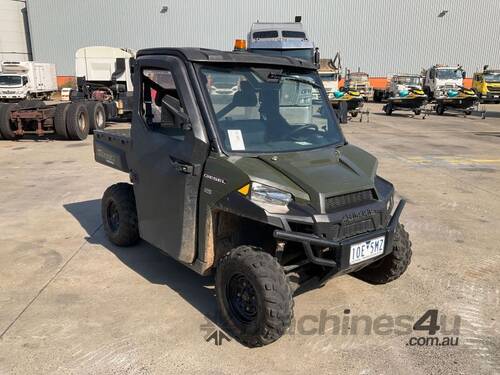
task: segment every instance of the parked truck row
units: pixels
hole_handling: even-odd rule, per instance
[[[63,139],[83,140],[94,130],[104,128],[107,120],[130,120],[133,87],[130,71],[130,62],[135,56],[133,51],[125,49],[98,46],[81,48],[75,53],[75,65],[77,88],[69,92],[69,100],[50,101],[51,97],[57,90],[55,67],[50,64],[13,62],[3,63],[0,78],[0,97],[4,103],[0,105],[0,135],[5,139],[13,140],[21,138],[25,133],[34,133],[41,136],[47,133],[54,133]]]

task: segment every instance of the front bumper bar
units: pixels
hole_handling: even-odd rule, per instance
[[[339,241],[334,241],[325,239],[313,234],[279,230],[274,230],[274,237],[281,240],[302,243],[306,255],[310,262],[319,265],[333,268],[334,272],[350,268],[349,262],[350,250],[350,245],[368,240],[382,235],[386,236],[384,252],[377,257],[369,259],[359,264],[367,264],[364,262],[372,262],[392,252],[392,244],[395,231],[399,222],[399,218],[405,205],[406,201],[402,199],[396,208],[386,228],[370,232],[360,235]],[[311,245],[327,248],[331,248],[340,252],[339,256],[340,262],[330,259],[320,257],[314,254]]]

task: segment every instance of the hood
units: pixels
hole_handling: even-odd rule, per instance
[[[288,191],[301,200],[307,200],[307,194],[311,205],[320,212],[324,212],[324,198],[374,188],[374,182],[377,166],[377,159],[365,151],[351,145],[346,145],[341,147],[330,147],[307,151],[286,153],[239,159],[235,164],[246,172],[251,180],[274,186],[283,190]],[[297,194],[301,191],[307,193],[304,198],[304,194]]]

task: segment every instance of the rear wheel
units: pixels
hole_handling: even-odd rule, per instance
[[[132,185],[125,183],[119,183],[109,187],[105,192],[102,199],[101,208],[101,213],[104,230],[107,236],[111,242],[119,246],[131,246],[138,242],[139,238],[139,234],[135,198]]]
[[[106,114],[105,109],[102,103],[97,101],[88,101],[87,106],[89,117],[89,127],[91,134],[95,130],[101,130],[105,128],[106,120]]]
[[[0,133],[4,139],[11,140],[15,140],[20,137],[14,132],[17,130],[17,124],[11,120],[11,112],[19,108],[17,104],[3,104],[0,108]]]
[[[411,262],[412,251],[409,236],[402,224],[398,224],[393,241],[393,250],[390,254],[360,270],[355,273],[356,276],[365,281],[375,284],[384,284],[392,281],[400,277],[406,270]]]
[[[441,104],[437,104],[436,109],[436,113],[439,115],[443,115],[445,110],[444,106]]]
[[[76,102],[70,104],[67,114],[66,123],[67,132],[70,139],[77,140],[82,140],[86,139],[89,133],[89,118],[87,109],[86,105],[82,102]]]
[[[250,347],[263,346],[273,342],[283,335],[291,323],[293,312],[293,305],[292,292],[282,268],[274,257],[258,248],[247,246],[240,246],[231,251],[219,261],[216,273],[216,291],[218,305],[223,317],[227,323],[229,331],[244,344]]]
[[[67,115],[68,110],[71,103],[61,103],[56,106],[54,117],[54,125],[55,133],[63,139],[67,139],[68,137],[67,129],[66,125]]]

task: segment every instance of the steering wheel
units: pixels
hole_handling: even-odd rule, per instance
[[[319,127],[317,125],[313,124],[306,124],[297,127],[289,133],[287,135],[288,137],[292,137],[296,134],[308,129],[319,131]]]

